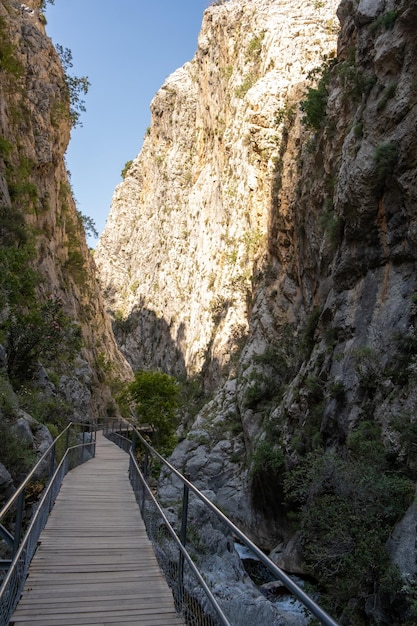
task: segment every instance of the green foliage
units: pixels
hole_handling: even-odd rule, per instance
[[[265,31],[262,31],[260,34],[253,37],[248,46],[246,52],[248,58],[254,60],[258,58],[261,52],[264,38],[265,36]]]
[[[19,211],[9,205],[0,205],[0,244],[7,247],[16,244],[20,247],[28,241],[28,231],[23,214]]]
[[[302,111],[304,112],[303,123],[311,129],[318,130],[323,126],[326,115],[326,108],[329,95],[329,86],[332,69],[335,63],[335,59],[325,59],[322,65],[309,73],[309,79],[315,79],[319,77],[317,87],[308,87],[305,99],[301,101],[300,106]]]
[[[4,158],[8,156],[12,150],[13,146],[13,144],[4,138],[5,137],[0,136],[0,155],[3,159]]]
[[[360,347],[353,352],[354,366],[359,379],[359,384],[363,391],[373,392],[381,382],[382,370],[380,359],[377,353],[371,348],[367,346]]]
[[[11,380],[18,385],[31,380],[41,360],[44,367],[53,364],[57,365],[62,360],[70,361],[81,348],[81,341],[80,330],[65,314],[63,310],[63,304],[59,299],[51,297],[46,302],[39,304],[32,303],[30,311],[26,312],[22,311],[17,308],[12,311],[8,319],[0,325],[0,330],[5,334],[5,344],[8,356],[7,371]]]
[[[282,389],[281,380],[275,376],[267,373],[264,371],[253,371],[249,378],[245,393],[244,402],[245,407],[254,409],[262,402],[268,402],[280,394],[280,390]]]
[[[0,265],[1,269],[0,278],[0,309],[4,309],[5,305],[16,305],[30,302],[34,297],[36,285],[38,281],[37,273],[30,267],[35,255],[32,233],[26,224],[23,213],[17,206],[0,205]]]
[[[384,186],[393,173],[398,161],[398,156],[399,150],[397,142],[393,141],[389,141],[377,147],[373,156],[376,168],[376,174],[378,181],[381,186]]]
[[[305,358],[309,357],[313,349],[315,342],[315,333],[320,317],[321,313],[321,309],[315,306],[311,311],[307,318],[303,329],[301,341],[301,347]]]
[[[276,127],[279,127],[282,123],[286,123],[291,124],[294,122],[296,113],[294,105],[289,105],[287,102],[285,105],[277,109],[275,116],[274,122]]]
[[[24,66],[16,56],[14,44],[10,40],[6,23],[3,17],[0,17],[0,70],[8,73],[14,78],[20,78],[24,73]]]
[[[71,420],[73,413],[71,406],[63,399],[56,395],[51,396],[47,396],[41,391],[28,387],[23,387],[18,391],[19,406],[40,423],[46,424],[53,435],[50,426],[54,427],[53,429],[57,436],[65,427],[67,423]]]
[[[33,160],[20,155],[19,161],[13,164],[6,158],[6,176],[11,202],[12,200],[13,210],[28,212],[34,208],[38,199],[39,192],[36,184],[31,181],[31,176],[34,168],[34,164]]]
[[[274,472],[277,473],[283,470],[285,457],[283,453],[279,447],[275,447],[272,443],[266,440],[258,442],[252,455],[251,460],[251,473],[254,475],[259,474],[263,472],[268,473]]]
[[[81,246],[82,237],[85,233],[84,224],[88,224],[89,218],[78,212],[74,216],[67,203],[67,198],[64,198],[62,206],[62,211],[65,216],[65,230],[68,240],[68,256],[65,266],[75,282],[81,287],[85,287],[87,282],[88,274],[87,275],[86,260],[83,249]],[[95,229],[93,219],[89,225]]]
[[[219,295],[215,298],[214,298],[210,305],[210,310],[213,319],[213,323],[217,326],[225,318],[227,313],[229,309],[233,304],[233,300],[225,296]]]
[[[405,413],[397,416],[392,421],[392,426],[397,433],[399,442],[401,446],[401,456],[406,468],[407,474],[415,481],[417,477],[417,421],[415,418],[414,414]]]
[[[126,162],[121,172],[121,176],[124,181],[125,178],[127,173],[131,166],[133,162],[133,160],[130,160]]]
[[[345,61],[342,62],[337,65],[337,72],[344,94],[352,98],[356,101],[362,99],[363,96],[368,94],[377,81],[375,74],[357,65],[356,60],[356,52],[355,48],[351,48]]]
[[[377,106],[377,111],[380,112],[385,109],[388,102],[395,94],[395,93],[397,86],[397,82],[392,82],[385,90],[383,94],[381,99],[378,101]]]
[[[22,248],[10,247],[0,248],[0,309],[4,309],[6,305],[18,306],[31,302],[34,297],[35,287],[38,283],[39,279],[37,273],[29,266],[33,258],[33,251],[28,245]]]
[[[395,338],[397,342],[397,353],[395,361],[387,369],[387,373],[392,379],[396,385],[404,386],[408,384],[414,384],[417,378],[417,329],[415,323],[415,319],[404,332],[396,334]],[[413,309],[415,308],[415,304],[411,304],[410,316],[414,317]]]
[[[379,426],[372,422],[364,422],[348,438],[346,455],[340,456],[333,450],[317,450],[306,455],[296,467],[287,473],[285,483],[287,502],[298,510],[304,559],[309,573],[319,581],[333,612],[341,614],[348,606],[352,607],[351,623],[360,624],[364,617],[365,602],[385,580],[390,564],[385,545],[395,524],[409,505],[414,491],[412,482],[397,469],[391,466],[383,445]]]
[[[13,391],[13,389],[7,377],[5,377],[3,372],[0,370],[0,414],[3,418],[7,420],[11,420],[15,418],[17,414],[18,406],[18,402],[16,396]]]
[[[356,139],[362,138],[363,136],[363,124],[362,122],[358,122],[353,128],[353,133]]]
[[[235,93],[236,97],[243,99],[251,88],[256,82],[257,78],[256,73],[251,71],[246,76],[240,86],[236,87]]]
[[[180,385],[171,375],[158,371],[148,371],[140,370],[135,373],[134,381],[127,385],[125,396],[128,401],[134,402],[140,423],[151,426],[153,430],[153,437],[155,445],[162,454],[169,454],[172,450],[176,443],[175,430],[178,424],[177,415],[179,404]]]
[[[80,118],[82,113],[86,111],[85,103],[81,96],[87,94],[90,84],[86,76],[78,77],[69,74],[68,70],[73,66],[71,49],[64,48],[58,43],[56,47],[57,52],[61,60],[65,75],[66,92],[65,97],[68,102],[70,107],[69,114],[73,128],[81,124]]]
[[[341,242],[343,236],[344,224],[343,219],[335,214],[334,211],[325,211],[321,216],[319,222],[320,226],[325,232],[331,245],[337,247]]]
[[[398,10],[391,10],[381,15],[377,18],[373,22],[370,27],[370,32],[374,32],[381,26],[383,26],[385,30],[391,30],[394,26],[394,25],[399,13]]]
[[[22,442],[11,430],[11,424],[5,420],[0,411],[0,455],[1,463],[6,466],[12,477],[15,482],[19,482],[36,462],[36,456],[31,447],[22,443]]]
[[[91,236],[97,238],[99,235],[94,220],[89,216],[83,214],[79,211],[77,211],[78,217],[87,236]]]

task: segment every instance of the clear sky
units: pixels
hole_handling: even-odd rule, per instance
[[[66,157],[75,198],[80,211],[94,220],[98,232],[102,232],[109,212],[113,190],[122,181],[120,173],[127,161],[136,157],[140,150],[145,132],[150,123],[150,102],[167,77],[175,70],[194,57],[204,10],[213,2],[208,0],[55,0],[55,4],[47,6],[46,15],[47,21],[46,32],[54,42],[72,50],[73,66],[69,73],[79,77],[86,75],[92,85],[84,99],[87,111],[81,115],[82,127],[74,128]],[[90,237],[87,242],[94,248],[95,241]]]

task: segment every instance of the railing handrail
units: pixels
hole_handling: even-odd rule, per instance
[[[54,440],[40,458],[21,484],[19,486],[0,511],[0,521],[11,507],[15,503],[30,481],[32,477],[36,474],[37,470],[48,456],[56,444],[74,425],[79,426],[87,426],[91,427],[92,423],[85,423],[73,422],[71,421],[66,427]]]
[[[339,624],[307,594],[286,574],[276,565],[218,508],[196,487],[160,454],[153,448],[133,425],[123,418],[115,422],[120,424],[122,420],[127,429],[131,429],[139,439],[143,445],[177,477],[189,489],[216,515],[220,518],[225,525],[243,542],[270,571],[281,581],[288,590],[326,626],[339,626]]]
[[[32,517],[16,553],[13,558],[9,569],[5,577],[0,586],[0,599],[5,589],[6,589],[14,568],[19,561],[25,548],[32,529],[35,525],[38,518],[46,502],[54,483],[55,478],[58,474],[67,458],[71,450],[89,445],[91,445],[90,442],[68,447],[53,474],[44,492]]]
[[[47,522],[48,518],[67,472],[74,467],[95,456],[96,440],[96,426],[92,423],[87,424],[71,422],[54,441],[25,479],[19,489],[3,508],[1,514],[8,512],[12,504],[16,502],[16,506],[13,510],[14,516],[14,536],[0,524],[0,531],[12,550],[11,560],[5,560],[0,563],[7,571],[0,585],[0,624],[8,624],[22,591],[32,558],[37,548],[39,537]],[[22,537],[23,523],[23,514],[25,495],[25,488],[39,465],[46,457],[48,453],[51,455],[48,480]],[[67,439],[61,460],[57,462],[55,444],[65,433],[69,434],[70,429],[78,426],[83,429],[79,434],[83,435],[82,442],[69,445],[69,437]],[[92,436],[85,440],[85,429],[87,425]]]
[[[137,472],[142,478],[142,482],[146,489],[148,495],[153,502],[165,524],[165,526],[182,554],[184,558],[198,580],[216,611],[217,615],[225,626],[230,626],[230,624],[217,602],[207,584],[204,580],[198,569],[192,560],[188,552],[178,537],[171,525],[162,508],[144,479],[144,478],[133,452],[132,447],[129,452],[129,456],[131,461],[134,465]]]

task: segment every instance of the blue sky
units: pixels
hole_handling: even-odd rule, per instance
[[[84,99],[87,110],[81,117],[82,127],[74,128],[66,157],[75,198],[80,211],[94,220],[98,231],[102,232],[109,212],[113,190],[121,181],[120,173],[126,162],[139,153],[146,130],[150,123],[150,102],[169,74],[193,58],[204,11],[212,2],[208,0],[55,0],[55,5],[48,5],[46,13],[47,22],[46,31],[53,42],[71,50],[73,59],[73,68],[68,72],[76,76],[87,76],[92,85]],[[87,243],[94,248],[95,242],[90,236]]]

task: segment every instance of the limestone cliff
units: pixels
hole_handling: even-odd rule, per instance
[[[206,10],[195,58],[169,77],[151,104],[152,122],[142,150],[114,195],[110,216],[97,248],[96,257],[108,305],[121,323],[120,342],[122,349],[133,365],[159,366],[176,373],[196,373],[209,364],[211,386],[228,376],[231,356],[247,331],[254,268],[266,247],[272,179],[281,144],[280,123],[276,121],[277,110],[294,98],[294,91],[309,71],[320,62],[323,54],[335,49],[336,2],[281,2],[266,0],[258,2],[229,0]]]
[[[289,571],[307,572],[319,581],[344,624],[412,624],[413,581],[416,574],[415,513],[411,495],[416,477],[416,273],[416,40],[417,6],[410,0],[344,0],[340,3],[233,0],[214,3],[205,13],[196,57],[170,77],[152,102],[152,124],[142,150],[114,195],[111,213],[96,254],[108,307],[113,311],[120,346],[134,367],[160,367],[174,374],[200,374],[205,388],[214,392],[173,454],[174,461],[265,548],[274,549],[274,559]],[[176,492],[171,484],[160,488],[170,501]],[[336,7],[340,28],[335,59],[331,56],[336,43]]]
[[[10,426],[17,416],[25,420],[24,411],[31,413],[44,423],[61,424],[67,419],[83,420],[95,418],[113,404],[108,382],[111,377],[127,378],[131,370],[117,348],[104,307],[95,273],[95,266],[85,241],[83,217],[76,208],[64,159],[71,128],[70,94],[66,75],[52,41],[46,35],[43,15],[39,8],[42,3],[34,0],[26,5],[10,0],[1,0],[0,5],[0,243],[1,266],[0,287],[0,380],[1,392],[0,415],[2,462],[10,456],[5,441]]]

